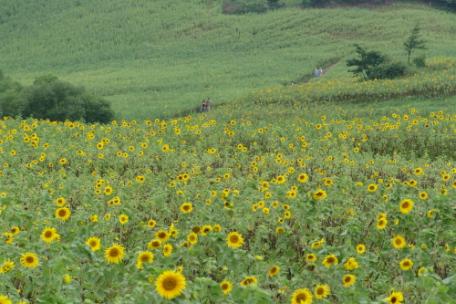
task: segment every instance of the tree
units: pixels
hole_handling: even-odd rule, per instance
[[[386,57],[378,51],[369,51],[357,44],[354,44],[355,51],[360,58],[355,58],[347,60],[347,67],[355,67],[351,70],[348,71],[351,72],[356,76],[361,76],[365,80],[370,79],[371,72],[374,68],[379,66],[386,61]]]
[[[410,60],[413,52],[416,50],[422,49],[422,50],[426,49],[425,42],[420,36],[421,36],[421,30],[418,24],[412,30],[410,35],[404,43],[404,48],[406,52],[407,56],[407,61],[410,65]]]

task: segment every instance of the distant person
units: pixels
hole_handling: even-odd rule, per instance
[[[324,71],[323,70],[320,66],[319,71],[319,76],[323,76]]]
[[[313,73],[315,77],[320,77],[320,70],[317,68],[315,68]]]
[[[207,99],[202,101],[201,108],[201,112],[206,112],[210,111],[211,106],[211,102],[209,98]]]

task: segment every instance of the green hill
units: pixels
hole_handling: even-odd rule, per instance
[[[202,0],[182,1],[110,0],[88,1],[34,0],[0,0],[0,38],[0,69],[23,83],[30,83],[35,76],[51,73],[71,82],[83,85],[111,101],[115,109],[122,117],[133,118],[171,114],[193,108],[204,98],[209,96],[217,102],[229,101],[260,88],[296,80],[311,72],[314,67],[329,62],[338,62],[329,73],[328,78],[346,74],[345,59],[352,53],[352,44],[356,42],[379,49],[393,56],[405,56],[402,52],[402,43],[410,29],[418,22],[422,23],[423,33],[429,47],[428,56],[456,56],[456,15],[422,5],[404,4],[383,7],[357,8],[306,9],[292,7],[271,11],[264,14],[223,15],[220,1]]]

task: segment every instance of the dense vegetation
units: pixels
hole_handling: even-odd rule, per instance
[[[405,38],[416,23],[421,22],[423,36],[429,48],[428,57],[441,56],[456,56],[456,47],[454,14],[417,4],[394,4],[383,7],[344,7],[327,9],[302,9],[293,5],[300,1],[280,1],[288,5],[280,9],[268,10],[265,14],[223,15],[221,7],[223,1],[127,1],[123,0],[101,1],[64,1],[56,0],[18,1],[0,0],[0,35],[2,39],[0,46],[0,68],[8,75],[26,85],[30,85],[40,75],[53,74],[68,82],[85,87],[91,92],[112,102],[113,109],[127,118],[142,118],[174,114],[198,106],[203,98],[209,97],[216,102],[228,102],[256,89],[264,88],[305,78],[317,66],[337,58],[325,75],[325,79],[349,76],[344,62],[352,56],[354,42],[370,50],[376,50],[404,62],[407,58],[401,46]]]
[[[78,120],[83,120],[87,122],[97,122],[106,123],[111,121],[115,117],[108,102],[98,97],[91,95],[82,87],[77,87],[67,82],[62,81],[54,76],[43,76],[36,79],[31,86],[23,87],[18,83],[6,77],[0,72],[0,116],[24,117],[22,118],[33,117],[39,119],[48,119],[53,121]]]

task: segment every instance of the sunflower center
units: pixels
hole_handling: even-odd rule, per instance
[[[27,256],[25,260],[26,260],[27,263],[32,264],[34,262],[34,258],[31,256]]]
[[[391,303],[397,303],[397,299],[395,296],[391,298]]]
[[[66,211],[64,210],[60,210],[58,214],[60,215],[58,216],[64,217],[66,215]]]
[[[230,236],[230,242],[234,243],[238,243],[239,241],[239,237],[237,235],[234,235]]]
[[[119,249],[115,248],[112,248],[109,253],[109,254],[111,257],[115,257],[119,256],[120,252]]]
[[[172,277],[168,277],[170,278],[166,278],[163,282],[162,285],[165,290],[170,291],[175,289],[177,285],[177,281]]]
[[[298,303],[305,302],[307,299],[307,295],[303,293],[301,293],[297,295],[296,298],[296,302]]]
[[[46,231],[44,235],[46,238],[51,238],[53,234],[52,231]]]
[[[227,290],[229,286],[228,285],[227,283],[223,283],[225,284],[221,284],[223,285],[221,286],[223,290]]]
[[[324,292],[323,288],[318,288],[317,290],[317,294],[320,295],[324,294]]]

